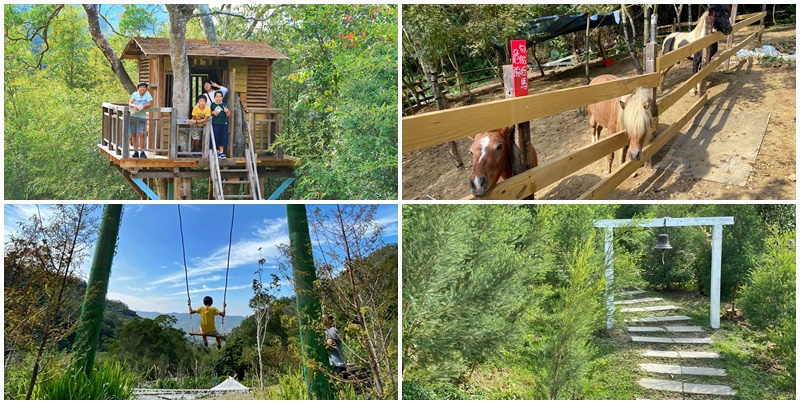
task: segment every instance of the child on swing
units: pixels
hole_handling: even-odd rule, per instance
[[[196,310],[193,310],[189,301],[189,310],[190,314],[200,314],[201,319],[200,326],[205,347],[208,347],[207,336],[215,336],[218,349],[221,349],[221,344],[222,336],[216,331],[214,318],[216,315],[225,316],[226,303],[223,303],[223,311],[220,312],[218,309],[212,306],[214,300],[209,296],[205,296],[203,300],[204,305]]]

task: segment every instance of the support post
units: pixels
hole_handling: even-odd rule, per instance
[[[730,23],[733,27],[736,21],[738,5],[734,3],[731,8]],[[726,50],[730,50],[733,45],[733,32],[727,38],[726,46]],[[727,58],[724,71],[727,73],[730,73],[730,58]]]
[[[121,147],[123,159],[130,157],[130,131],[129,127],[130,121],[130,108],[124,106],[122,116],[123,116],[122,123],[122,128],[123,134]]]
[[[291,257],[295,287],[297,310],[299,321],[300,340],[303,363],[303,373],[309,395],[308,399],[333,399],[329,378],[318,368],[328,362],[327,351],[321,342],[325,339],[314,324],[319,324],[322,315],[320,300],[314,289],[317,282],[316,270],[312,253],[306,209],[304,204],[287,204],[287,218],[289,230]]]
[[[698,71],[705,69],[710,61],[711,56],[710,51],[710,47],[705,47],[702,51],[702,60]],[[705,78],[700,81],[697,94],[698,97],[701,97],[705,94],[707,86],[707,78]],[[713,18],[706,18],[705,36],[710,35],[713,30]]]
[[[717,330],[720,326],[720,295],[721,273],[722,234],[722,224],[713,225],[712,236],[712,249],[711,272],[710,299],[710,327]]]
[[[168,198],[168,192],[167,194],[168,184],[167,186],[169,179],[167,178],[158,178],[157,181],[157,191],[158,197],[162,200],[167,200]]]
[[[170,159],[177,159],[177,140],[178,136],[177,131],[177,120],[176,114],[177,110],[176,108],[172,108],[169,113],[170,113],[169,124],[169,136],[168,151]]]
[[[607,299],[606,306],[607,316],[606,329],[612,329],[614,325],[614,299],[613,290],[614,276],[613,253],[613,227],[609,226],[605,228],[604,238],[605,242],[604,252],[606,287]]]
[[[645,72],[648,74],[658,71],[657,60],[661,48],[657,42],[651,42],[646,45],[645,54]],[[654,132],[658,127],[658,108],[651,108],[653,112],[653,121],[652,121]],[[652,98],[654,101],[658,99],[658,85],[652,89]]]
[[[75,345],[73,350],[78,356],[77,364],[87,376],[92,374],[106,303],[106,298],[112,264],[116,248],[122,213],[122,204],[109,204],[104,207],[101,225],[95,247],[95,251],[76,333]]]

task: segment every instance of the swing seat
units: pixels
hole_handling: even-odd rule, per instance
[[[201,332],[197,332],[191,331],[193,332],[188,332],[189,335],[193,336],[197,336],[204,337],[202,336],[208,337],[225,339],[225,336],[221,334],[206,334]]]

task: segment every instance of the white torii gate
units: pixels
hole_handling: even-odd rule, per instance
[[[720,294],[722,239],[722,226],[734,224],[734,217],[728,217],[680,218],[667,218],[636,220],[632,219],[603,219],[594,221],[594,227],[605,229],[605,266],[606,288],[608,295],[606,304],[607,314],[607,329],[613,328],[614,320],[614,296],[611,290],[614,279],[613,250],[613,228],[627,226],[650,227],[668,227],[713,225],[712,235],[711,285],[710,290],[710,327],[717,330],[720,326]]]

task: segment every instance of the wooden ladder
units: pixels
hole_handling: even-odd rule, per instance
[[[262,198],[257,172],[257,168],[255,154],[253,148],[246,144],[245,156],[246,158],[246,163],[244,168],[231,168],[221,169],[216,151],[217,147],[212,137],[212,143],[213,149],[209,154],[209,165],[211,173],[212,186],[214,199],[219,200],[261,200]],[[225,194],[225,185],[235,185],[237,190],[244,184],[249,193],[243,194]],[[226,173],[226,177],[235,179],[229,179],[223,178],[222,173]],[[252,144],[252,134],[250,134],[250,144]],[[241,173],[241,175],[231,175],[231,174]]]

